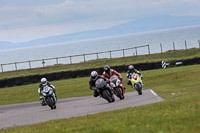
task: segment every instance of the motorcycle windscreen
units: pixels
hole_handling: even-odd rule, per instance
[[[111,80],[114,84],[115,82],[116,84],[117,78],[116,76],[112,76],[110,79],[110,82]]]
[[[95,84],[96,87],[99,88],[104,88],[106,86],[106,82],[102,79],[98,79]]]

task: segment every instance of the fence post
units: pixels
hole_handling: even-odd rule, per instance
[[[125,53],[123,48],[123,57],[125,57]]]
[[[148,43],[148,50],[150,56],[150,47]]]
[[[1,69],[3,73],[3,65],[1,63]]]
[[[45,62],[43,58],[42,63],[44,68],[44,66]]]
[[[112,57],[111,52],[113,51],[110,51],[110,60]]]
[[[17,71],[17,65],[15,61],[15,68]]]
[[[70,64],[72,64],[72,57],[70,55]]]
[[[98,60],[98,53],[96,53],[97,57]]]
[[[173,47],[175,51],[175,42],[173,42]]]
[[[185,39],[185,48],[187,51],[187,43]]]
[[[198,40],[199,44],[199,49],[200,47],[200,40]]]
[[[162,44],[160,42],[161,53],[163,53]]]
[[[84,61],[85,63],[85,54],[83,54]]]
[[[31,64],[29,60],[29,67],[31,70]]]
[[[137,47],[135,48],[136,52],[136,57],[137,55]]]
[[[56,58],[56,62],[58,65],[58,58]]]

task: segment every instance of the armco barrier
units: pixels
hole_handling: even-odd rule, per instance
[[[72,78],[81,77],[90,76],[91,71],[97,71],[99,75],[103,75],[102,74],[104,70],[103,68],[95,68],[93,69],[78,70],[72,71],[59,72],[53,73],[40,75],[36,75],[23,77],[12,78],[8,79],[4,79],[0,80],[0,88],[7,87],[17,86],[22,85],[33,83],[37,83],[41,81],[39,80],[44,77],[46,77],[48,81],[52,81],[56,80]],[[142,70],[142,71],[146,70],[159,69],[163,67],[161,67],[161,63],[160,61],[158,62],[142,63],[138,64],[134,64],[134,67],[138,70]],[[200,58],[192,58],[194,59],[180,60],[178,61],[183,63],[181,64],[183,65],[189,65],[196,64],[200,64]],[[110,67],[121,73],[122,72],[126,72],[128,68],[129,65],[122,65],[118,66],[112,66]],[[171,61],[170,64],[172,64],[171,67],[175,66],[176,62],[175,64],[176,61]]]

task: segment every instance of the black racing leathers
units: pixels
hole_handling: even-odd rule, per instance
[[[141,74],[138,70],[134,69],[130,70],[127,71],[127,76],[128,82],[127,80],[127,85],[131,85],[131,77],[133,73],[137,73],[137,74],[141,75]]]
[[[127,78],[130,79],[133,73],[136,73],[140,75],[142,74],[137,70],[135,69],[131,70],[128,70],[127,73]]]

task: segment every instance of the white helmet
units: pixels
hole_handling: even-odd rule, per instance
[[[91,76],[92,80],[96,80],[98,76],[98,73],[96,71],[92,71],[91,74]]]
[[[42,85],[44,85],[44,87],[47,83],[47,79],[46,78],[42,78],[41,81]]]
[[[128,68],[129,70],[133,70],[134,68],[134,66],[133,65],[129,65]]]

